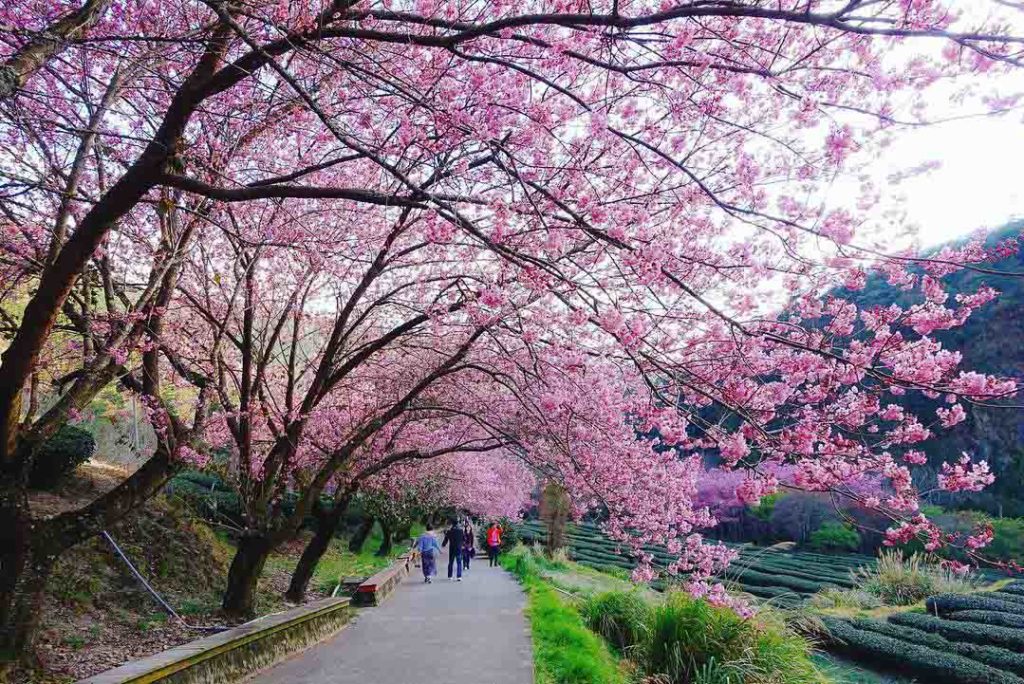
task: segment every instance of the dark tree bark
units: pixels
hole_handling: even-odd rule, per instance
[[[382,536],[382,541],[376,555],[381,557],[385,557],[389,555],[393,547],[393,528],[388,524],[381,522]]]
[[[255,603],[259,577],[261,576],[265,563],[272,549],[271,543],[264,536],[250,536],[240,538],[236,553],[229,569],[227,585],[222,604],[222,608],[227,615],[246,618],[255,616]]]
[[[13,660],[31,649],[38,617],[38,608],[49,567],[39,565],[37,556],[33,552],[34,527],[24,490],[16,486],[15,482],[4,483],[0,501],[0,566],[4,570],[0,575],[0,660]]]
[[[313,537],[304,550],[292,575],[289,587],[285,595],[286,599],[295,603],[303,603],[309,583],[321,558],[330,546],[341,520],[348,508],[351,498],[350,494],[336,501],[330,510],[318,513],[316,529]],[[372,528],[372,519],[369,526]]]
[[[28,78],[64,48],[68,41],[80,35],[97,21],[109,4],[109,0],[88,0],[81,8],[63,16],[51,24],[35,38],[10,57],[0,68],[0,99],[8,98],[21,88]]]
[[[349,550],[353,553],[359,553],[363,547],[372,530],[375,521],[372,516],[368,516],[363,521],[351,539],[349,545]]]
[[[4,473],[0,481],[0,662],[27,657],[31,652],[39,622],[43,594],[54,563],[62,552],[94,536],[144,502],[163,486],[174,471],[171,458],[176,442],[172,440],[162,442],[152,457],[125,481],[84,507],[46,519],[34,519],[29,508],[23,473]],[[25,464],[29,459],[20,458],[16,461]]]

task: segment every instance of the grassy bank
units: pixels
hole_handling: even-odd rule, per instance
[[[535,680],[537,684],[625,684],[628,680],[611,651],[601,638],[586,627],[580,614],[569,598],[543,579],[539,571],[542,561],[522,552],[516,551],[502,557],[502,566],[517,576],[528,596],[527,616],[530,622],[534,654]]]
[[[103,538],[94,538],[63,554],[48,585],[38,644],[39,667],[17,669],[0,678],[13,684],[65,684],[206,635],[169,617],[124,566]],[[224,625],[228,622],[219,610],[228,566],[234,553],[234,543],[222,529],[216,532],[179,499],[158,496],[108,531],[143,576],[190,625]],[[388,565],[394,557],[408,550],[408,541],[396,541],[389,557],[376,556],[382,538],[378,529],[368,538],[361,553],[348,552],[347,539],[336,539],[319,565],[310,584],[308,599],[313,600],[330,594],[341,578],[365,577]],[[282,595],[311,533],[305,532],[269,557],[258,587],[256,611],[260,616],[287,608]]]
[[[779,613],[765,609],[754,619],[744,619],[732,611],[679,592],[659,594],[625,584],[621,579],[609,578],[619,588],[607,588],[590,576],[594,572],[567,561],[553,561],[525,547],[519,547],[505,556],[503,565],[515,574],[527,589],[538,681],[543,683],[648,682],[671,684],[825,684],[831,681],[813,662],[813,645],[787,627]],[[567,579],[579,571],[582,582]]]

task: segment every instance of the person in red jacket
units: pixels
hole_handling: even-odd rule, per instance
[[[486,538],[489,562],[489,566],[493,567],[498,565],[498,556],[501,544],[501,528],[497,523],[493,523],[487,531]]]

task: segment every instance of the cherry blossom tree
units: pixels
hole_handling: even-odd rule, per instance
[[[922,460],[913,445],[961,419],[963,402],[1001,402],[1017,390],[1015,382],[971,372],[929,335],[958,324],[997,293],[986,288],[950,300],[941,279],[961,267],[981,270],[993,252],[979,241],[927,258],[889,249],[868,215],[873,188],[848,204],[830,202],[828,186],[866,151],[931,118],[924,93],[946,86],[967,113],[1009,110],[1017,104],[1000,79],[1020,66],[1022,37],[1013,5],[992,0],[990,13],[964,15],[942,0],[497,1],[319,2],[29,2],[0,8],[5,34],[1,58],[0,308],[5,341],[0,370],[0,650],[20,654],[28,648],[48,560],[152,494],[182,457],[195,458],[198,432],[233,443],[249,515],[225,605],[244,612],[266,551],[294,525],[272,514],[280,492],[308,476],[298,510],[306,511],[384,431],[406,417],[421,423],[434,403],[474,441],[485,438],[564,484],[578,506],[602,503],[611,513],[608,531],[631,544],[663,543],[682,555],[674,570],[694,573],[695,584],[729,558],[698,534],[714,517],[694,502],[701,454],[715,449],[727,467],[749,470],[744,499],[774,490],[769,464],[793,467],[797,487],[842,491],[850,478],[881,475],[889,493],[864,502],[891,517],[893,542],[916,535],[940,544],[942,535],[918,511],[910,470]],[[37,444],[102,387],[115,381],[144,396],[165,438],[157,454],[62,536],[32,518],[24,483]],[[837,287],[860,288],[871,272],[920,295],[914,305],[858,310]],[[25,411],[55,357],[74,364],[42,416]],[[939,487],[980,488],[991,475],[969,459],[945,469]],[[917,392],[946,399],[942,414],[915,417],[900,400]],[[160,391],[169,367],[190,400],[176,407]],[[310,434],[337,427],[325,451]],[[69,335],[84,346],[77,360],[67,347]]]

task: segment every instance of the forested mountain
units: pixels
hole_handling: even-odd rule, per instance
[[[1017,408],[974,407],[968,407],[968,419],[951,430],[943,430],[940,436],[924,445],[935,468],[944,460],[952,460],[965,450],[988,460],[998,478],[985,493],[971,495],[970,500],[940,501],[935,503],[953,503],[981,508],[995,514],[1024,516],[1024,410]],[[1001,293],[997,300],[976,311],[963,327],[933,334],[945,347],[962,351],[966,368],[1024,379],[1024,275],[1000,275],[963,270],[946,278],[953,293],[973,292],[983,285],[989,285]],[[921,296],[916,292],[905,293],[893,288],[881,277],[870,278],[865,289],[859,292],[842,291],[841,296],[863,305],[887,305],[893,301],[904,305]],[[1001,261],[984,265],[987,270],[1024,274],[1024,251]],[[993,232],[989,239],[991,243],[1020,235],[1024,229],[1024,219]],[[1024,403],[1019,396],[1013,404]],[[933,407],[920,406],[925,412]]]

